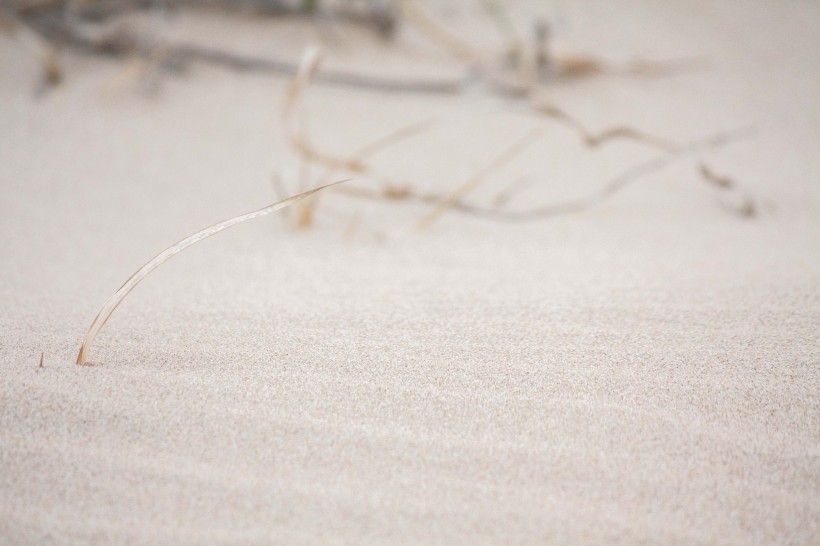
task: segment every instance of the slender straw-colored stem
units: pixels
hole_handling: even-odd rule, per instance
[[[114,294],[102,307],[87,332],[78,354],[76,364],[81,365],[86,364],[88,354],[97,335],[106,323],[114,311],[126,297],[148,274],[175,255],[192,245],[202,240],[237,224],[267,215],[299,201],[323,189],[341,182],[337,181],[298,194],[255,211],[240,215],[214,224],[179,241],[157,255],[134,273]]]

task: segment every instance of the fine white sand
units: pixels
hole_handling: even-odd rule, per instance
[[[159,95],[147,97],[122,82],[121,64],[66,56],[67,82],[43,98],[32,98],[37,69],[28,53],[4,36],[0,44],[0,536],[2,544],[111,543],[608,543],[817,544],[820,538],[820,7],[815,1],[558,2],[566,43],[613,56],[704,57],[707,70],[657,79],[612,77],[555,85],[554,100],[598,128],[626,122],[682,142],[725,129],[755,126],[755,136],[703,156],[715,170],[731,176],[760,204],[758,217],[743,220],[731,212],[733,201],[699,179],[694,157],[637,182],[614,199],[583,214],[514,225],[450,213],[424,234],[413,227],[427,209],[324,196],[312,230],[293,233],[275,217],[235,228],[177,256],[136,290],[101,333],[87,368],[72,364],[84,332],[102,303],[136,268],[164,247],[208,224],[274,201],[269,178],[280,166],[295,174],[279,116],[284,80],[202,67],[164,81]],[[587,152],[570,131],[525,117],[482,114],[453,121],[376,159],[382,171],[432,190],[455,187],[507,143],[540,122],[548,128],[545,139],[486,185],[485,197],[521,174],[533,180],[508,204],[511,209],[584,194],[610,176],[656,153],[626,142]],[[342,154],[406,122],[449,112],[487,111],[490,101],[478,90],[466,98],[383,95],[318,85],[309,92],[311,136],[325,148]],[[317,33],[307,25],[183,17],[166,31],[293,58]],[[380,72],[442,75],[453,70],[432,47],[411,49],[412,35],[376,53],[368,37],[341,35],[331,45],[330,65]],[[363,221],[350,238],[343,234],[357,213]]]

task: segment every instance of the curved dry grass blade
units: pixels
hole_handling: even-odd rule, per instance
[[[97,335],[115,310],[129,293],[151,272],[169,259],[190,246],[202,240],[237,224],[267,215],[299,201],[323,189],[345,181],[339,181],[317,187],[275,203],[261,209],[228,219],[212,225],[176,243],[160,253],[135,272],[114,294],[103,306],[92,323],[83,341],[77,357],[76,364],[81,365],[86,364],[86,360],[91,347]]]

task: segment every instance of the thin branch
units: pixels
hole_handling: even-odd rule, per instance
[[[0,31],[9,29],[13,37],[36,57],[40,65],[42,77],[39,91],[43,91],[58,84],[62,80],[63,72],[54,47],[44,39],[22,19],[0,9]]]
[[[712,186],[723,192],[732,192],[738,196],[740,200],[740,204],[733,207],[734,211],[743,218],[751,218],[757,215],[757,207],[754,199],[746,192],[738,188],[734,180],[727,176],[718,174],[706,165],[702,163],[698,165],[698,172],[705,181]]]
[[[419,229],[427,229],[442,215],[456,203],[462,201],[464,197],[479,186],[490,175],[510,162],[522,153],[544,133],[541,129],[536,129],[513,143],[482,169],[449,194],[443,196],[429,213],[422,218],[418,225]]]
[[[519,191],[523,187],[532,181],[527,178],[522,176],[515,180],[496,194],[492,201],[493,207],[497,209],[504,208],[515,193]]]
[[[591,148],[595,148],[611,141],[620,139],[629,140],[657,149],[668,151],[675,149],[675,144],[671,141],[664,138],[649,134],[628,126],[620,126],[612,127],[596,133],[587,128],[581,121],[556,105],[543,99],[533,98],[531,102],[531,107],[534,111],[559,123],[573,130],[579,137],[585,145]]]
[[[449,204],[449,208],[455,211],[498,220],[516,222],[535,221],[557,216],[583,212],[593,208],[607,201],[635,182],[690,157],[740,141],[748,137],[753,132],[749,127],[735,131],[718,133],[704,140],[698,141],[630,167],[586,196],[558,203],[517,210],[501,209],[495,206],[487,207],[473,204],[460,199]],[[384,186],[380,191],[351,185],[338,188],[337,193],[357,198],[403,202],[413,202],[435,205],[447,197],[439,194],[419,193],[407,187]]]

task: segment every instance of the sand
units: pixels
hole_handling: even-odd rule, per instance
[[[272,202],[271,176],[280,166],[295,172],[278,115],[285,81],[200,67],[165,82],[156,97],[113,86],[122,69],[115,63],[68,56],[66,84],[39,100],[31,96],[37,70],[20,46],[0,37],[0,542],[5,544],[216,543],[512,543],[817,544],[820,540],[820,111],[820,6],[812,2],[577,2],[562,7],[567,39],[581,50],[663,57],[697,55],[711,60],[706,71],[660,79],[613,78],[556,85],[553,99],[600,128],[625,121],[680,140],[752,125],[754,136],[703,156],[714,168],[733,177],[760,205],[755,219],[732,214],[732,202],[697,177],[697,157],[678,162],[587,213],[516,225],[450,213],[424,234],[413,229],[427,209],[325,196],[312,229],[294,233],[275,217],[235,228],[177,256],[136,290],[101,333],[87,368],[73,365],[82,335],[102,303],[138,266],[167,245],[213,222]],[[463,99],[384,95],[321,85],[309,91],[311,134],[318,143],[344,153],[402,123],[437,114],[498,106],[479,91]],[[583,194],[617,172],[656,153],[626,142],[587,152],[567,130],[549,125],[545,140],[488,185],[486,196],[522,173],[534,180],[508,204],[512,208]],[[536,121],[489,115],[450,123],[377,159],[382,169],[433,188],[453,187]],[[243,22],[237,30],[205,17],[179,20],[171,31],[214,37],[247,49],[273,47],[294,56],[311,37],[310,28]],[[397,69],[389,55],[405,59],[411,73],[439,74],[450,70],[431,49],[371,53],[364,37],[330,55],[336,66]],[[357,213],[363,222],[350,238],[344,232]]]

